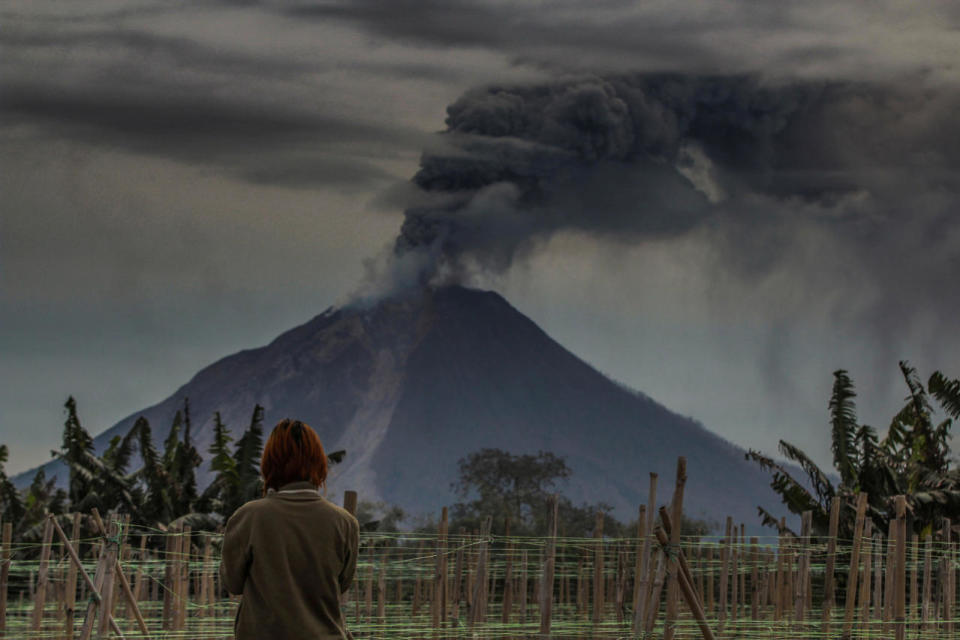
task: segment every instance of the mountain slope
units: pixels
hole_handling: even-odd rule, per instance
[[[329,449],[346,448],[347,457],[330,481],[331,493],[356,488],[365,499],[383,499],[415,512],[434,510],[455,500],[449,486],[456,477],[458,459],[482,447],[496,447],[516,453],[551,451],[564,457],[574,473],[563,490],[575,501],[604,501],[616,507],[618,517],[630,520],[646,495],[649,470],[661,474],[661,498],[670,497],[677,455],[687,455],[689,477],[685,501],[688,513],[719,519],[729,514],[748,523],[756,522],[756,505],[778,506],[767,476],[743,459],[743,451],[706,430],[701,424],[677,415],[648,398],[613,382],[563,348],[496,293],[450,287],[365,308],[332,309],[285,333],[265,347],[240,352],[208,366],[163,402],[128,417],[95,439],[101,450],[113,435],[127,431],[138,415],[145,415],[153,425],[158,443],[166,435],[172,416],[185,397],[190,397],[198,449],[204,453],[212,440],[211,414],[218,409],[236,436],[244,429],[255,402],[265,406],[267,428],[283,417],[297,417],[314,426]]]

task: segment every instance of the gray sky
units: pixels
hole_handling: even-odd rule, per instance
[[[905,394],[895,363],[906,357],[926,375],[936,368],[960,377],[960,340],[954,332],[960,297],[953,276],[960,266],[957,97],[960,86],[960,8],[953,2],[814,2],[790,4],[743,0],[714,2],[534,1],[171,2],[95,0],[78,4],[30,0],[0,4],[0,195],[0,441],[10,445],[14,473],[44,461],[59,443],[64,399],[75,394],[87,427],[97,433],[130,412],[164,398],[203,366],[224,355],[260,344],[353,294],[365,281],[366,265],[391,247],[404,220],[403,207],[419,196],[410,185],[425,149],[435,156],[449,106],[473,88],[567,85],[632,74],[750,74],[766,87],[835,87],[840,96],[808,119],[807,128],[756,165],[725,156],[722,139],[704,142],[680,183],[705,202],[703,215],[669,233],[648,233],[626,223],[635,174],[593,169],[581,208],[612,210],[602,228],[581,223],[536,229],[506,265],[471,271],[468,282],[498,290],[567,347],[602,371],[743,446],[771,450],[785,437],[828,464],[826,407],[833,369],[847,367],[858,387],[862,419],[883,429]]]

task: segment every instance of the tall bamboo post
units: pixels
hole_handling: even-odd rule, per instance
[[[501,622],[505,625],[510,623],[513,603],[513,541],[510,537],[510,518],[506,517],[504,524],[506,543],[506,552],[503,585],[503,595],[501,617]]]
[[[34,605],[31,623],[31,628],[36,631],[41,629],[49,578],[49,562],[52,544],[53,532],[52,515],[48,515],[45,521],[44,531],[41,544],[41,553],[39,561],[37,576],[37,585],[34,600]]]
[[[0,563],[0,636],[5,632],[6,624],[6,620],[9,576],[11,564],[12,523],[4,522],[2,529],[2,563]]]
[[[642,626],[646,616],[645,608],[649,600],[649,593],[652,586],[651,578],[653,573],[650,545],[653,525],[655,516],[658,474],[651,472],[649,476],[649,484],[648,501],[645,509],[646,515],[646,521],[642,537],[642,547],[638,561],[642,560],[642,572],[637,578],[639,582],[634,602],[634,612],[633,629],[635,636]]]
[[[873,560],[873,620],[884,621],[884,616],[883,585],[885,576],[883,562],[884,558],[883,547],[883,539],[878,532],[874,537],[872,546]]]
[[[597,511],[595,518],[595,524],[593,534],[595,544],[593,574],[593,579],[592,622],[596,624],[601,622],[603,613],[604,601],[603,564],[604,559],[603,548],[603,535],[604,515],[602,511]]]
[[[733,519],[729,515],[726,520],[725,538],[721,541],[722,547],[720,553],[721,566],[720,571],[719,594],[719,620],[721,629],[725,628],[728,612],[727,608],[728,598],[729,570],[729,563],[732,553],[732,533]]]
[[[759,563],[758,538],[751,536],[750,541],[751,557],[750,555],[751,573],[751,620],[756,622],[759,618],[760,608]]]
[[[917,534],[913,534],[911,540],[911,549],[910,547],[911,558],[910,567],[911,567],[910,590],[910,616],[915,630],[919,630],[920,607],[918,583],[919,545],[919,538]]]
[[[906,579],[906,497],[901,495],[895,498],[896,530],[897,539],[896,544],[896,573],[894,581],[895,586],[894,607],[895,640],[905,640],[906,624],[906,612],[905,605],[906,591],[905,587]]]
[[[861,550],[862,562],[862,577],[860,587],[860,622],[863,630],[863,634],[866,635],[870,626],[870,619],[871,565],[871,552],[876,538],[867,537],[870,532],[870,521],[868,521],[866,527],[864,539]],[[851,592],[847,597],[854,598]]]
[[[843,640],[849,640],[852,629],[855,600],[852,596],[856,594],[857,580],[857,568],[859,564],[860,547],[867,505],[867,494],[862,492],[858,494],[853,544],[851,558],[847,600],[846,603],[843,630],[841,636]]]
[[[926,631],[931,612],[932,588],[932,535],[925,536],[924,560],[923,588],[921,622],[922,629]]]
[[[520,579],[520,619],[521,623],[525,623],[527,614],[528,573],[527,571],[528,561],[528,553],[526,549],[521,552]]]
[[[954,628],[953,618],[954,608],[952,583],[954,574],[952,560],[952,549],[951,520],[945,517],[942,531],[946,572],[945,570],[944,591],[944,606],[943,613],[945,620],[945,631],[950,635],[952,635]]]
[[[835,565],[841,503],[840,497],[834,496],[831,501],[828,534],[826,563],[824,583],[824,598],[822,612],[822,632],[824,636],[829,637],[832,611],[835,602]]]
[[[686,480],[686,458],[682,456],[678,458],[676,481],[672,505],[672,519],[675,524],[671,533],[670,543],[674,549],[680,549],[684,491]],[[673,640],[675,631],[674,627],[676,622],[678,610],[677,602],[680,590],[680,586],[675,572],[671,572],[668,579],[664,634],[663,635],[664,640]]]
[[[632,628],[636,634],[638,620],[642,618],[642,613],[639,609],[641,598],[641,594],[644,588],[643,577],[646,565],[646,559],[644,555],[644,549],[646,545],[646,505],[640,505],[638,510],[637,531],[637,542],[635,546],[635,556],[634,571],[633,592],[631,600],[634,614],[632,622]]]
[[[431,613],[432,625],[434,629],[439,629],[445,613],[446,603],[445,591],[446,579],[444,568],[444,560],[446,556],[446,528],[448,524],[448,512],[447,507],[443,507],[441,513],[441,519],[438,529],[438,534],[436,544],[436,553],[434,567],[434,597],[431,602]]]
[[[714,593],[714,576],[715,574],[713,562],[713,545],[708,545],[706,549],[706,610],[712,616],[715,610]]]
[[[477,559],[476,577],[473,592],[473,597],[471,602],[470,619],[471,626],[484,621],[486,616],[487,594],[488,549],[490,533],[492,524],[492,517],[488,516],[481,525],[479,551]]]
[[[65,587],[64,610],[65,614],[64,623],[64,634],[65,640],[72,640],[74,634],[78,571],[77,566],[71,562],[68,566]],[[79,546],[81,524],[81,514],[77,512],[73,514],[70,545],[76,548]]]
[[[381,560],[377,578],[377,619],[379,624],[383,625],[386,621],[386,603],[387,591],[386,587],[388,563],[389,559],[390,551],[389,547],[385,543],[381,555]],[[435,596],[432,601],[432,606],[435,608],[440,599],[437,596],[439,588],[434,591]]]
[[[554,595],[554,583],[557,535],[558,529],[558,497],[555,493],[548,501],[548,510],[550,514],[549,536],[544,560],[543,577],[540,584],[540,633],[543,638],[548,638],[551,630],[553,601]]]

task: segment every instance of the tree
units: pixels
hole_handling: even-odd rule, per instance
[[[214,439],[208,451],[212,456],[209,467],[215,474],[213,479],[200,498],[200,510],[207,512],[216,512],[225,520],[233,512],[227,510],[236,501],[231,494],[234,490],[238,483],[236,463],[231,454],[229,446],[232,439],[219,411],[214,413]]]
[[[8,460],[9,452],[7,445],[4,444],[0,446],[0,515],[3,521],[16,523],[22,519],[25,509],[20,493],[8,477],[5,471],[5,465]]]
[[[231,513],[243,503],[261,496],[263,491],[263,487],[260,472],[260,466],[263,444],[263,421],[264,409],[258,403],[254,408],[248,427],[237,442],[234,455],[234,459],[236,471],[236,490],[234,496],[235,502]]]
[[[90,479],[82,470],[90,455],[94,454],[93,440],[89,433],[82,426],[78,415],[76,402],[73,397],[69,396],[64,406],[67,412],[67,416],[64,427],[61,450],[58,455],[69,467],[69,478],[68,493],[71,504],[79,505],[90,492]]]
[[[453,519],[468,522],[478,522],[487,516],[492,516],[495,529],[502,526],[505,519],[510,516],[512,531],[518,532],[544,528],[546,500],[559,481],[568,477],[571,473],[564,460],[549,452],[540,451],[535,455],[526,454],[514,455],[496,448],[484,448],[458,461],[459,479],[451,485],[462,500],[473,497],[469,502],[459,502],[453,506]]]
[[[797,480],[785,466],[752,449],[745,455],[773,474],[771,485],[791,512],[798,514],[811,510],[815,534],[824,536],[828,531],[830,502],[835,496],[844,501],[839,534],[846,537],[852,536],[855,496],[861,492],[868,494],[868,514],[880,530],[885,530],[890,519],[892,499],[897,495],[905,495],[916,529],[932,528],[944,517],[955,517],[960,511],[960,472],[951,468],[949,434],[953,419],[960,417],[960,382],[948,379],[939,372],[932,374],[928,387],[949,417],[938,424],[933,423],[934,412],[928,394],[914,368],[903,360],[898,365],[908,390],[904,406],[894,417],[884,438],[880,441],[873,427],[858,424],[854,400],[856,395],[852,381],[844,370],[835,371],[833,388],[828,407],[830,415],[833,463],[841,481],[837,485],[800,449],[782,440],[778,446],[782,455],[800,466],[806,476],[806,483]],[[763,524],[777,526],[777,520],[762,507],[758,507]]]

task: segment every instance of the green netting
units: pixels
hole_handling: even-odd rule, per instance
[[[454,535],[364,533],[355,581],[345,598],[343,607],[348,625],[356,638],[412,639],[443,638],[540,638],[540,599],[545,560],[553,543],[549,538]],[[837,540],[834,557],[835,603],[826,625],[824,611],[828,545],[794,540],[781,545],[779,538],[761,538],[754,544],[686,539],[680,544],[709,626],[719,638],[840,638],[850,582],[851,540]],[[659,597],[649,634],[633,626],[635,593],[643,592],[644,580],[636,574],[642,538],[556,538],[550,637],[564,639],[663,637],[669,572],[663,572],[649,592]],[[154,638],[231,638],[236,602],[221,592],[218,575],[220,535],[191,533],[189,553],[151,549],[140,555],[140,536],[149,536],[151,544],[164,546],[173,534],[143,527],[130,527],[120,554],[123,570],[137,594],[140,608]],[[957,545],[930,540],[906,545],[906,638],[945,638],[960,631],[956,623]],[[42,628],[31,630],[39,562],[38,544],[11,545],[5,638],[65,638],[65,606],[69,560],[58,541],[51,548]],[[863,539],[851,638],[893,638],[896,631],[891,553],[886,538]],[[689,607],[681,599],[673,636],[679,639],[703,637]],[[141,638],[128,605],[117,592],[114,615],[125,637]],[[95,575],[99,539],[87,539],[79,544],[86,572]],[[76,638],[90,597],[82,579],[77,579],[75,624]],[[651,542],[647,566],[669,565],[663,549]],[[174,629],[177,609],[185,608],[184,628]],[[594,603],[602,590],[598,622]],[[186,589],[176,588],[177,570]]]

